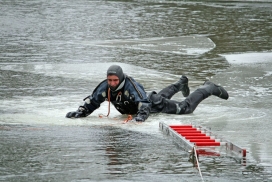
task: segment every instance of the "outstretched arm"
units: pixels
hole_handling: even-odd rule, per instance
[[[67,118],[75,118],[86,117],[92,113],[95,110],[100,107],[100,104],[105,101],[105,97],[103,97],[107,95],[103,92],[105,92],[107,88],[106,82],[104,80],[103,82],[99,84],[93,92],[92,95],[89,96],[82,100],[86,101],[85,102],[83,106],[79,106],[79,107],[76,111],[68,112],[66,115]]]
[[[66,115],[67,118],[74,118],[87,117],[89,115],[95,110],[100,107],[100,103],[102,103],[98,101],[91,96],[89,96],[84,99],[85,102],[83,106],[79,106],[79,107],[76,111],[68,112]]]

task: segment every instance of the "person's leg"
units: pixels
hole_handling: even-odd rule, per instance
[[[192,93],[183,101],[179,104],[180,110],[181,112],[178,114],[188,114],[193,112],[196,108],[200,102],[212,95],[219,97],[219,98],[227,100],[229,97],[228,93],[227,92],[224,88],[213,83],[209,81],[206,81],[202,86]]]
[[[179,108],[179,102],[172,100],[168,99],[168,98],[162,96],[162,95],[155,93],[157,92],[152,92],[149,96],[149,98],[152,103],[151,113],[163,113],[174,114],[178,114],[177,111],[178,113],[177,109]]]
[[[170,99],[171,99],[173,95],[180,91],[181,91],[184,97],[187,97],[189,95],[190,91],[189,87],[188,86],[188,78],[185,76],[181,76],[181,77],[178,81],[173,84],[172,84],[161,90],[158,94],[159,95],[165,98]]]
[[[154,93],[150,95],[150,99],[152,102],[152,111],[155,112],[159,112],[171,114],[188,114],[193,112],[201,101],[212,95],[218,96],[220,98],[227,100],[229,96],[227,92],[223,87],[216,85],[210,81],[206,81],[203,86],[199,88],[188,96],[184,101],[180,102],[168,99],[159,95]]]

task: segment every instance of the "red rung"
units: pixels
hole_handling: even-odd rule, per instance
[[[190,130],[177,130],[176,132],[181,134],[186,133],[201,133],[201,131],[197,130],[192,130],[194,131]]]
[[[181,133],[183,134],[179,134],[185,137],[188,136],[207,136],[203,133]]]
[[[178,131],[186,131],[184,130],[191,131],[197,131],[197,129],[195,128],[173,128],[173,130]]]
[[[188,140],[193,139],[209,139],[212,137],[208,136],[186,136],[184,137]]]
[[[169,125],[169,127],[174,128],[192,128],[192,125]]]
[[[220,146],[220,142],[194,142],[196,146]]]
[[[213,139],[191,139],[188,141],[193,142],[195,143],[196,142],[215,142],[215,140]]]

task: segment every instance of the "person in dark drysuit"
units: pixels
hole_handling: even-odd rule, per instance
[[[130,114],[135,116],[131,121],[143,122],[149,117],[150,113],[186,114],[188,114],[193,112],[201,101],[212,95],[219,97],[219,98],[227,100],[229,96],[227,92],[224,88],[206,80],[202,86],[190,94],[190,90],[188,86],[188,79],[186,76],[182,76],[178,81],[166,87],[158,93],[154,91],[147,95],[142,85],[134,80],[133,78],[123,73],[123,71],[121,67],[117,65],[111,65],[107,71],[107,79],[101,82],[94,90],[92,94],[84,99],[85,102],[83,106],[79,106],[78,111],[68,112],[66,115],[67,118],[76,118],[85,117],[91,114],[95,110],[99,108],[101,103],[105,101],[110,101],[121,114]],[[171,100],[172,96],[180,91],[186,99],[180,102],[179,101]]]

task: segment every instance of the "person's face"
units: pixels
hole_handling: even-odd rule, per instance
[[[107,75],[107,80],[108,84],[111,88],[116,89],[117,85],[118,87],[119,82],[119,78],[115,75],[109,75],[108,77]]]

